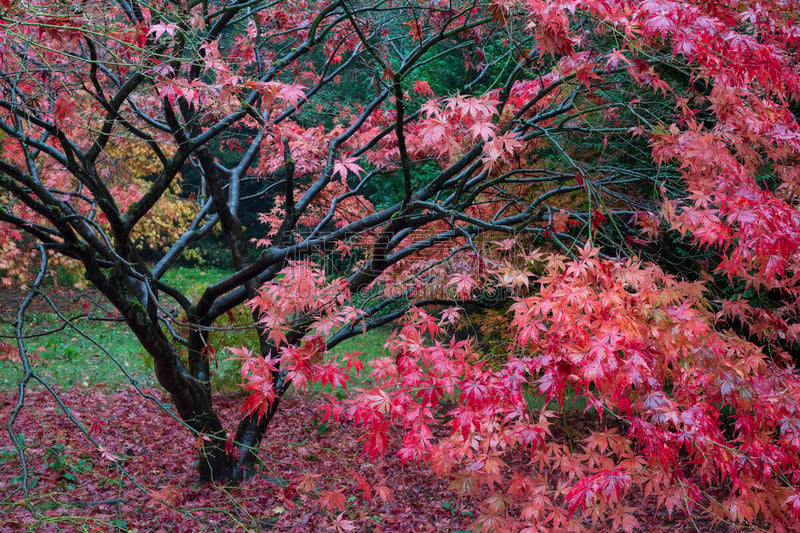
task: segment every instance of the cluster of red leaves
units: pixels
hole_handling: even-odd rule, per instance
[[[284,343],[293,321],[302,314],[312,320],[308,330],[318,335],[327,335],[334,329],[357,319],[363,313],[348,304],[350,299],[350,294],[346,280],[337,279],[327,282],[325,273],[320,267],[309,260],[293,261],[280,271],[278,279],[261,286],[256,297],[249,301],[249,305],[259,315],[261,324],[269,331],[270,339],[277,344]]]
[[[754,524],[766,522],[777,531],[790,530],[798,517],[800,460],[800,377],[765,356],[759,347],[720,327],[699,283],[681,282],[653,265],[599,259],[596,250],[587,246],[579,260],[536,252],[528,255],[530,277],[542,273],[529,296],[522,297],[512,306],[515,341],[506,360],[490,362],[467,340],[440,340],[458,314],[448,310],[440,319],[419,309],[386,341],[391,355],[369,362],[370,384],[353,390],[343,403],[331,397],[328,412],[337,420],[344,417],[362,428],[363,452],[373,458],[394,452],[403,463],[424,463],[438,477],[450,479],[461,494],[483,499],[474,527],[481,530],[576,531],[608,526],[632,532],[655,509],[670,515],[684,510],[715,523]],[[555,437],[553,426],[565,397],[582,402],[599,418],[599,426],[581,436]],[[400,429],[403,437],[397,449],[391,446],[389,434]],[[449,435],[435,431],[443,422],[450,426]],[[545,398],[545,406],[535,407],[537,395]],[[506,283],[525,287],[512,275]]]
[[[316,418],[321,402],[313,397],[289,397],[270,428],[274,439],[262,449],[263,472],[237,487],[222,488],[196,484],[194,464],[197,444],[178,422],[132,390],[115,392],[93,389],[61,392],[65,404],[73,406],[73,413],[103,446],[96,449],[63,414],[49,393],[29,390],[25,407],[14,428],[25,435],[30,472],[36,483],[29,492],[35,515],[25,508],[21,491],[2,503],[0,531],[36,530],[41,531],[92,530],[105,531],[115,526],[122,530],[210,530],[221,531],[268,530],[294,531],[327,530],[341,532],[362,530],[411,531],[435,531],[463,529],[470,520],[470,501],[459,501],[443,482],[417,469],[402,468],[396,459],[373,463],[363,461],[357,440],[341,438],[346,428],[330,429]],[[6,496],[19,487],[21,471],[16,452],[4,431],[0,441],[0,493]],[[242,400],[240,395],[222,395],[219,400],[222,413],[233,417]],[[17,396],[5,393],[0,399],[0,419],[6,421]],[[122,475],[117,465],[123,466],[145,490],[140,489]]]

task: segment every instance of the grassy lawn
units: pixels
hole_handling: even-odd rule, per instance
[[[136,339],[123,323],[105,320],[76,319],[73,323],[80,331],[65,325],[55,313],[39,309],[27,313],[27,323],[23,332],[27,335],[36,335],[26,339],[26,348],[32,359],[37,373],[50,383],[57,383],[60,388],[70,388],[77,385],[88,387],[106,386],[116,388],[127,386],[130,381],[122,369],[128,372],[141,386],[156,385],[152,372],[152,365]],[[252,332],[235,331],[217,333],[212,336],[212,342],[218,353],[214,364],[222,388],[234,389],[240,380],[236,363],[229,360],[224,347],[243,344],[255,347],[255,338]],[[209,284],[224,278],[230,271],[217,268],[189,268],[181,267],[167,273],[164,280],[194,298]],[[365,361],[381,356],[384,352],[383,344],[390,330],[379,329],[347,340],[335,347],[334,353],[363,352]],[[22,374],[22,367],[18,361],[5,360],[0,356],[0,389],[9,390],[16,386]],[[0,334],[5,342],[15,345],[14,335],[13,312],[7,311],[0,321]],[[69,315],[74,310],[60,309],[64,314]],[[221,321],[222,325],[228,324],[229,319],[225,316]]]
[[[67,326],[55,313],[42,310],[28,311],[24,334],[34,336],[26,340],[26,348],[35,364],[36,372],[51,383],[58,383],[60,388],[70,388],[76,385],[94,387],[104,385],[112,387],[129,384],[129,379],[121,369],[125,369],[140,385],[151,385],[155,384],[146,355],[133,335],[122,323],[106,320],[76,319],[73,323],[78,329]],[[165,281],[196,297],[204,286],[224,277],[228,272],[215,268],[185,268],[181,267],[169,273]],[[0,387],[6,390],[16,385],[22,374],[21,366],[18,361],[0,360]],[[0,335],[6,337],[14,335],[13,313],[6,312],[0,324]],[[74,313],[74,309],[59,309],[68,316]],[[16,345],[14,338],[5,338],[6,342]]]
[[[75,330],[68,328],[43,336],[27,339],[26,350],[33,361],[36,372],[49,382],[58,384],[60,388],[70,388],[77,385],[94,387],[103,384],[112,386],[130,382],[120,367],[126,370],[142,385],[152,384],[153,380],[144,368],[144,354],[135,338],[121,323],[78,320],[74,324],[106,350],[107,354],[95,344]],[[47,331],[61,326],[58,317],[51,313],[29,313],[29,326],[24,331],[29,334]],[[22,375],[22,368],[19,361],[0,361],[0,388],[7,390],[16,384]],[[4,335],[13,334],[13,325],[5,322],[0,325],[0,331]]]

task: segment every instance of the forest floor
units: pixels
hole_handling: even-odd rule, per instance
[[[153,401],[144,401],[135,390],[110,390],[96,387],[59,392],[63,401],[103,447],[95,447],[64,414],[50,394],[42,390],[30,391],[15,428],[25,436],[29,474],[34,484],[27,497],[20,491],[8,497],[21,484],[21,465],[6,433],[0,439],[0,494],[7,495],[0,508],[0,531],[130,531],[213,531],[303,531],[326,530],[351,531],[468,531],[474,515],[473,502],[462,501],[442,482],[411,465],[401,466],[395,458],[372,462],[361,455],[361,442],[347,437],[347,428],[329,426],[320,419],[319,401],[311,395],[293,395],[287,398],[272,424],[261,453],[262,464],[258,475],[233,489],[197,484],[195,439]],[[244,399],[238,394],[223,394],[217,403],[223,417],[232,419]],[[16,401],[15,393],[0,393],[0,420],[6,421]],[[358,477],[366,481],[367,493],[359,488]]]

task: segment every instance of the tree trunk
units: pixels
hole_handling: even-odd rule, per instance
[[[203,435],[203,441],[198,454],[198,470],[200,481],[203,482],[227,483],[231,481],[232,457],[227,453],[225,433],[214,436]]]
[[[198,471],[201,481],[235,485],[255,475],[258,469],[258,458],[259,446],[273,415],[277,410],[278,399],[274,401],[271,409],[267,416],[259,420],[256,414],[246,417],[241,421],[233,445],[230,449],[224,434],[214,437],[204,437],[202,446],[199,453]]]
[[[234,482],[238,482],[248,478],[255,474],[257,467],[258,453],[260,444],[272,418],[277,410],[279,398],[275,398],[267,415],[260,420],[254,415],[250,415],[240,422],[236,435],[236,443],[238,454],[232,467],[231,477]]]

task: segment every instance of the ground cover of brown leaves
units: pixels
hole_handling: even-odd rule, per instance
[[[73,413],[103,446],[99,450],[76,428],[45,390],[28,390],[25,406],[14,428],[25,436],[30,474],[35,481],[27,502],[21,490],[9,496],[20,483],[21,465],[7,433],[0,437],[0,509],[0,531],[132,531],[247,531],[451,531],[468,529],[472,519],[471,502],[460,501],[443,480],[437,480],[412,464],[402,467],[393,457],[373,463],[361,455],[361,444],[346,427],[332,427],[323,421],[316,397],[296,395],[287,398],[267,433],[261,453],[263,464],[260,474],[238,487],[224,488],[198,484],[195,466],[195,439],[152,401],[143,400],[133,389],[121,391],[76,389],[59,393],[63,401],[73,409]],[[233,415],[244,399],[239,395],[221,395],[218,405],[223,415]],[[0,393],[0,418],[5,424],[16,400],[16,393]],[[148,493],[123,476],[118,466],[124,467]]]

